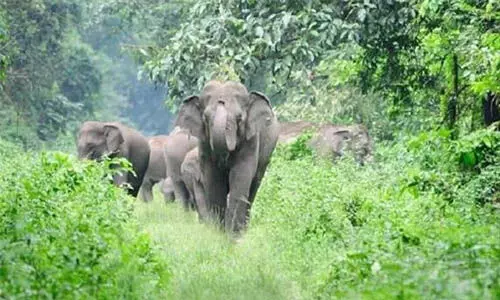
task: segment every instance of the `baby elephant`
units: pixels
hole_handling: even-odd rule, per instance
[[[208,211],[203,184],[202,178],[202,174],[200,166],[198,146],[186,154],[185,158],[181,166],[181,175],[183,182],[184,182],[189,194],[189,202],[194,205],[198,213],[200,220],[206,220],[208,217]]]

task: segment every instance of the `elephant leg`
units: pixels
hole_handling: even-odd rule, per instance
[[[150,202],[154,200],[153,191],[152,192],[153,185],[154,183],[149,179],[145,179],[142,185],[141,190],[141,198],[146,202]]]
[[[164,191],[163,193],[164,201],[168,203],[176,201],[175,200],[175,193],[171,192],[165,193]]]
[[[188,211],[189,209],[189,192],[186,187],[183,181],[179,180],[174,182],[173,183],[175,198],[179,201],[180,201],[185,210]]]
[[[194,197],[200,221],[206,220],[208,217],[208,209],[204,193],[204,190],[201,182],[196,180],[193,185]]]
[[[195,197],[193,187],[193,183],[192,185],[193,180],[191,177],[189,182],[184,181],[186,187],[188,192],[188,204],[189,208],[196,211],[197,210],[195,204]]]
[[[252,204],[254,200],[257,192],[260,186],[262,179],[263,178],[268,165],[269,161],[268,161],[261,163],[258,168],[255,176],[252,182],[252,184],[250,188],[249,199],[249,200]]]
[[[224,219],[227,203],[226,197],[229,191],[228,181],[224,171],[220,170],[216,165],[207,159],[200,162],[204,173],[204,180],[205,198],[209,215],[212,218],[217,222],[224,226]]]
[[[166,203],[173,202],[175,199],[175,195],[173,189],[172,184],[170,179],[163,179],[158,182],[158,186],[160,191],[163,195],[164,200]]]
[[[136,175],[129,173],[126,178],[127,178],[127,182],[130,184],[131,188],[130,190],[129,188],[129,195],[132,195],[133,197],[137,198],[140,188],[143,182],[143,177],[141,178],[136,177]]]
[[[229,185],[230,189],[228,199],[227,208],[225,216],[225,228],[228,233],[233,233],[237,235],[246,228],[247,218],[252,203],[249,200],[251,186],[257,171],[257,159],[253,153],[247,153],[247,155],[242,154],[236,161],[236,163],[231,170],[229,176]]]

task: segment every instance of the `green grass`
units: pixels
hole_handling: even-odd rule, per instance
[[[171,268],[172,276],[169,288],[169,298],[174,299],[498,299],[500,294],[500,214],[495,203],[479,204],[470,196],[478,193],[464,185],[456,185],[455,201],[451,202],[431,184],[442,185],[442,179],[433,181],[422,175],[421,163],[402,148],[379,148],[377,163],[363,167],[358,166],[348,157],[334,165],[317,159],[308,152],[297,155],[288,151],[301,151],[301,145],[277,150],[254,204],[249,229],[241,240],[233,242],[212,226],[199,223],[194,213],[186,213],[176,204],[164,204],[156,194],[156,202],[148,204],[137,202],[135,211],[140,224],[151,236]],[[483,182],[481,189],[495,189],[496,182],[490,180],[490,188]],[[415,185],[415,179],[425,177],[425,184]],[[443,172],[442,176],[452,176]]]
[[[176,203],[166,204],[162,201],[160,195],[156,194],[154,203],[137,202],[136,211],[141,227],[152,235],[153,239],[160,248],[173,272],[170,294],[171,299],[300,299],[296,284],[286,278],[285,274],[280,270],[276,260],[271,255],[272,251],[267,251],[268,243],[262,243],[250,233],[237,242],[232,241],[211,225],[200,224],[195,214],[191,212],[187,213]]]

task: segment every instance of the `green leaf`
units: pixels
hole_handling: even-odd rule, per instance
[[[470,167],[475,166],[477,161],[475,153],[471,151],[472,152],[469,152],[462,154],[462,163],[466,166]]]

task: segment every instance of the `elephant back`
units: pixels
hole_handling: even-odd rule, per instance
[[[278,139],[278,143],[282,143],[286,144],[294,142],[298,137],[306,131],[310,129],[314,129],[318,126],[312,122],[304,121],[294,121],[290,122],[280,122],[280,131]]]

